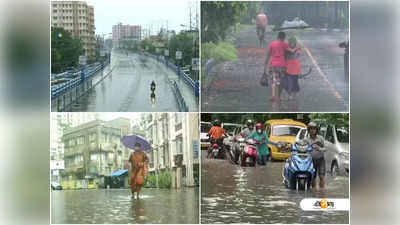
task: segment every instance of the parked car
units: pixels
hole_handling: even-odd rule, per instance
[[[275,119],[273,120],[268,120],[265,124],[269,142],[273,142],[275,144],[269,144],[267,145],[270,151],[272,160],[286,160],[291,154],[291,149],[296,139],[296,136],[301,129],[307,127],[304,123],[290,119]]]
[[[211,129],[212,125],[210,122],[200,122],[201,129],[200,136],[201,149],[208,149],[210,145],[208,134],[209,130]]]
[[[325,143],[327,150],[325,154],[326,165],[328,170],[332,176],[343,175],[348,175],[349,171],[349,127],[338,127],[335,125],[328,125],[326,132],[325,139]]]
[[[60,184],[56,182],[51,182],[51,189],[54,190],[62,190],[62,188],[61,184]]]
[[[348,127],[338,127],[335,125],[331,124],[324,127],[320,127],[319,131],[319,135],[323,136],[325,140],[325,147],[327,148],[325,154],[326,169],[331,176],[344,175],[348,175],[349,171],[349,131]],[[296,141],[303,139],[308,135],[307,129],[306,128],[299,131],[296,137]]]

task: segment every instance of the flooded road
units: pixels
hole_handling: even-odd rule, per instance
[[[79,99],[78,103],[74,104],[70,111],[105,112],[125,111],[132,112],[151,112],[155,111],[160,112],[175,112],[179,110],[175,96],[171,88],[171,80],[179,78],[175,72],[153,59],[144,55],[133,53],[128,53],[117,50],[112,51],[111,65],[93,79],[104,78],[86,95]],[[190,88],[182,81],[180,89],[190,111],[198,111],[198,103]],[[150,85],[153,80],[156,84],[155,97],[155,102],[152,102]]]
[[[349,90],[348,82],[344,75],[344,49],[338,47],[338,43],[348,40],[348,32],[343,30],[326,30],[316,29],[304,31],[287,31],[287,38],[293,34],[305,48],[301,53],[302,73],[308,72],[309,67],[313,71],[304,79],[299,79],[300,91],[296,100],[288,100],[287,92],[283,92],[280,102],[270,102],[271,94],[271,86],[265,88],[258,83],[263,72],[265,59],[268,47],[260,48],[257,42],[254,26],[242,25],[233,39],[234,44],[237,51],[238,59],[214,66],[202,83],[202,111],[209,112],[219,112],[223,111],[236,112],[307,112],[311,111],[322,112],[328,112],[332,111],[343,112],[348,111],[348,104]],[[266,38],[266,47],[272,41],[276,40],[276,32],[267,31]]]
[[[327,175],[327,185],[324,192],[318,191],[309,192],[290,190],[283,186],[281,173],[284,162],[268,162],[267,166],[259,166],[255,168],[248,167],[244,168],[232,164],[224,160],[208,159],[202,158],[201,197],[201,223],[312,223],[349,223],[349,213],[336,211],[322,212],[318,211],[308,212],[301,210],[299,204],[302,199],[308,197],[323,198],[349,198],[348,188],[349,189],[348,177],[338,177],[333,179]]]
[[[199,195],[198,188],[187,188],[180,190],[154,189],[144,189],[141,193],[141,200],[132,200],[130,196],[130,190],[126,189],[73,190],[57,191],[51,191],[51,223],[79,224],[104,223],[110,224],[131,223],[143,223],[147,224],[152,223],[199,223],[199,206],[198,197]]]

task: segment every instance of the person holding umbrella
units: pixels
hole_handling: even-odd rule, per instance
[[[139,199],[139,194],[142,187],[144,183],[145,178],[148,173],[148,168],[149,160],[145,152],[151,150],[151,144],[144,138],[138,135],[131,135],[122,137],[121,141],[124,146],[134,150],[132,150],[128,160],[131,164],[131,170],[130,181],[132,196],[133,200],[135,198],[134,193],[137,192],[137,199]]]
[[[148,171],[148,164],[149,160],[146,154],[141,147],[141,144],[137,141],[134,146],[134,149],[129,157],[129,161],[131,164],[131,178],[130,176],[131,184],[131,190],[133,200],[135,197],[134,193],[136,192],[136,198],[139,199],[139,197],[140,191],[144,183],[144,180],[147,175]]]

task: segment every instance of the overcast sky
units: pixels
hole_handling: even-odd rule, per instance
[[[154,32],[161,26],[166,27],[168,19],[168,29],[179,31],[183,29],[180,25],[183,24],[187,26],[189,25],[189,6],[192,5],[192,14],[195,14],[195,2],[187,0],[143,0],[139,1],[131,0],[86,0],[87,4],[94,6],[95,24],[96,29],[95,34],[107,34],[112,32],[112,26],[117,24],[120,22],[124,24],[137,25],[141,25],[143,29],[148,29],[152,23]],[[193,18],[193,26],[195,20]]]

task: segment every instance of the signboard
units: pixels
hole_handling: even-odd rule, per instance
[[[198,159],[199,157],[199,141],[197,140],[193,140],[193,157],[194,159]]]
[[[200,63],[199,58],[192,58],[192,70],[194,70],[198,71],[199,69],[199,61]]]
[[[182,52],[180,51],[176,51],[176,59],[178,60],[182,59]]]
[[[168,57],[169,55],[169,50],[167,49],[165,50],[164,51],[164,55]]]
[[[64,161],[62,160],[51,160],[50,163],[50,169],[53,170],[63,170],[64,168]]]
[[[85,56],[79,56],[79,64],[82,65],[86,65],[87,63],[87,57]]]

